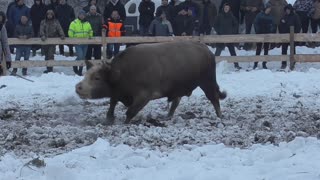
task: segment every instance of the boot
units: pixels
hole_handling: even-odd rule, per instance
[[[11,73],[12,76],[15,76],[17,72],[17,68],[13,68],[12,72]]]
[[[234,67],[238,70],[243,69],[238,65],[240,64],[236,62],[235,64],[234,62]]]
[[[254,69],[256,69],[258,65],[258,62],[254,62],[253,70]]]
[[[285,69],[287,65],[287,62],[286,61],[282,61],[282,64],[280,69]]]
[[[78,74],[78,67],[77,66],[73,66],[73,70],[75,74]]]
[[[43,73],[48,74],[46,73],[53,72],[53,67],[47,67],[47,71],[46,69]]]
[[[25,76],[27,75],[27,68],[23,68],[22,71],[22,75]]]
[[[263,62],[262,65],[263,69],[268,69],[266,65],[266,62]]]
[[[73,48],[70,48],[69,52],[69,56],[73,57],[74,55],[74,53]]]
[[[81,65],[78,70],[78,75],[80,76],[84,75],[82,73],[83,67]]]

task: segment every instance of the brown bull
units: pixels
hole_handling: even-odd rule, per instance
[[[182,97],[191,95],[193,90],[199,86],[214,106],[217,116],[221,118],[221,113],[219,100],[226,98],[226,92],[220,92],[216,79],[216,67],[215,58],[213,54],[206,45],[194,42],[170,42],[168,43],[142,44],[127,48],[115,57],[110,65],[106,64],[99,66],[94,65],[88,61],[86,63],[89,69],[83,80],[76,85],[76,92],[82,98],[96,99],[99,98],[110,97],[110,107],[107,114],[108,123],[112,124],[114,120],[114,113],[115,107],[118,101],[122,102],[128,109],[126,113],[126,119],[125,123],[129,123],[132,118],[151,100],[167,97],[169,102],[173,102],[168,116],[172,116]]]

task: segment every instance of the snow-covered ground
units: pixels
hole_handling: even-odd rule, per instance
[[[107,127],[101,124],[105,119],[106,110],[109,105],[106,99],[94,101],[80,100],[75,93],[74,87],[83,77],[75,76],[70,68],[57,67],[54,74],[42,74],[43,68],[30,68],[28,78],[34,80],[34,83],[12,76],[0,77],[0,180],[22,179],[26,180],[42,179],[77,180],[93,178],[100,179],[244,179],[309,179],[307,180],[320,179],[319,165],[320,155],[320,108],[319,104],[320,88],[320,64],[297,64],[294,72],[278,72],[280,62],[267,63],[269,70],[259,70],[235,72],[232,65],[222,61],[217,67],[218,85],[228,93],[228,98],[220,103],[224,118],[218,120],[212,106],[204,96],[202,90],[196,89],[191,97],[183,99],[174,117],[170,120],[166,120],[165,116],[168,110],[166,100],[162,99],[151,102],[137,115],[135,124],[124,125],[125,107],[119,104],[116,109],[116,125]],[[297,53],[316,54],[320,53],[320,48],[311,49],[298,46]],[[253,51],[238,50],[237,55],[254,55]],[[252,63],[239,63],[245,69],[252,67]],[[269,54],[280,54],[280,49],[273,49]],[[67,57],[56,56],[55,59],[75,59]],[[39,55],[31,58],[37,60],[44,59]],[[152,121],[159,121],[161,125],[155,125]],[[225,50],[222,55],[230,55]],[[41,159],[37,164],[36,157]]]

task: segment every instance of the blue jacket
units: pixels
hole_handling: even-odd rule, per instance
[[[260,12],[256,17],[254,21],[254,26],[256,34],[265,34],[274,33],[276,29],[275,28],[275,22],[273,17],[269,14],[265,14],[264,12]]]
[[[15,26],[19,24],[21,17],[22,16],[26,16],[30,21],[30,8],[29,8],[25,5],[20,6],[16,5],[13,5],[13,6],[9,13],[8,20],[9,21]]]

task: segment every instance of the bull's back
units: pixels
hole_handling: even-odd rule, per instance
[[[158,90],[167,93],[173,93],[176,91],[183,94],[193,90],[199,83],[199,82],[203,77],[208,75],[214,66],[211,52],[204,44],[189,42],[173,42],[169,43],[145,44],[129,48],[122,53],[116,58],[114,59],[113,66],[121,70],[121,81],[127,82],[128,86],[135,88],[147,87],[150,89]]]

